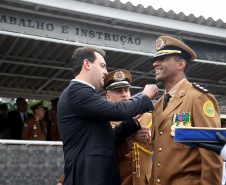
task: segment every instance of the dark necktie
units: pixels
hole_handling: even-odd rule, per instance
[[[165,110],[166,106],[167,107],[169,100],[171,97],[168,93],[167,95],[166,93],[164,101],[164,106],[163,110]]]
[[[23,117],[24,121],[23,119],[24,123],[26,120],[26,114],[24,112]]]
[[[43,133],[43,125],[40,119],[39,121],[40,125],[42,131]]]

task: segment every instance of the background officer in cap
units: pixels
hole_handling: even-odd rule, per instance
[[[144,185],[148,184],[151,174],[151,168],[152,164],[151,155],[151,146],[150,141],[148,137],[150,127],[152,122],[151,117],[151,113],[144,113],[138,120],[142,128],[128,138],[120,145],[117,148],[119,160],[119,165],[121,176],[121,185]],[[125,101],[129,100],[131,96],[129,87],[132,80],[132,76],[130,72],[126,70],[122,69],[117,69],[108,74],[105,78],[103,87],[107,92],[106,96],[107,100],[114,102],[118,102]],[[115,122],[111,121],[112,127],[114,127],[121,122]]]
[[[22,139],[25,140],[46,140],[47,130],[47,124],[45,120],[43,120],[43,119],[45,115],[45,110],[43,105],[42,102],[39,102],[31,107],[34,113],[34,117],[26,121],[25,121],[22,132]]]
[[[155,109],[152,113],[153,117],[152,134],[152,138],[154,153],[153,164],[152,169],[151,184],[173,185],[177,184],[186,185],[197,184],[206,185],[221,184],[222,176],[222,167],[223,161],[216,153],[202,149],[190,147],[189,146],[174,142],[174,128],[177,126],[176,121],[185,126],[202,127],[220,127],[220,115],[218,105],[216,99],[205,89],[201,86],[189,83],[186,78],[187,68],[191,61],[192,61],[196,58],[196,54],[192,49],[182,42],[172,37],[166,36],[160,36],[156,41],[157,55],[152,60],[155,71],[157,82],[162,82],[165,87],[165,91],[162,97],[154,105]],[[187,120],[185,121],[185,115]]]

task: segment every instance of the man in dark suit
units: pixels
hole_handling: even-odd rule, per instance
[[[27,113],[27,103],[25,99],[23,98],[17,98],[16,103],[16,109],[12,111],[11,110],[8,114],[9,123],[10,125],[11,139],[14,139],[21,140],[22,130],[24,122],[28,119],[32,117],[33,117],[33,115],[29,113]]]
[[[65,163],[65,178],[64,185],[72,185],[76,184],[83,185],[120,185],[120,175],[117,158],[117,154],[115,146],[120,144],[129,136],[141,128],[138,122],[130,118],[135,116],[153,110],[153,106],[150,99],[156,96],[158,90],[156,85],[146,85],[142,95],[129,99],[131,100],[116,103],[110,102],[97,94],[96,89],[101,88],[104,84],[104,79],[107,74],[106,65],[104,58],[105,52],[102,50],[95,47],[85,47],[76,49],[72,57],[73,70],[75,77],[61,95],[58,104],[58,120],[59,128],[63,144]],[[112,130],[110,120],[115,121],[126,120]]]

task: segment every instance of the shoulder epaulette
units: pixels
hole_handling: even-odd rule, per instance
[[[198,84],[194,83],[192,83],[192,86],[198,90],[204,93],[210,93],[208,89],[205,88]]]

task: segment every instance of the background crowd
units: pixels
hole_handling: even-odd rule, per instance
[[[9,139],[22,140],[20,139],[29,140],[38,140],[57,141],[61,141],[58,128],[57,115],[57,108],[58,98],[50,100],[50,108],[44,106],[42,101],[37,103],[33,105],[28,110],[28,102],[23,98],[18,97],[15,101],[15,107],[13,110],[9,111],[7,103],[0,104],[0,139]]]

